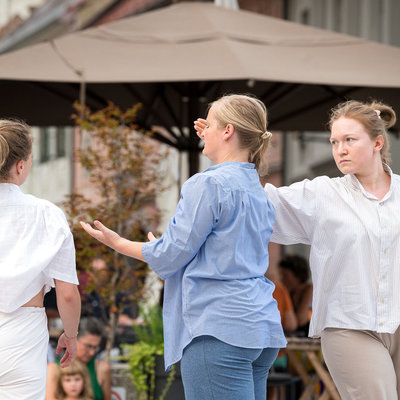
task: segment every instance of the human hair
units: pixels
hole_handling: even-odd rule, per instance
[[[288,255],[281,259],[279,263],[279,267],[290,270],[302,283],[306,283],[309,278],[309,264],[307,260],[303,257],[298,255]]]
[[[12,166],[21,160],[27,161],[32,151],[32,138],[29,131],[29,126],[22,121],[10,119],[0,119],[0,181],[7,181],[9,178],[9,174]]]
[[[264,155],[267,149],[271,135],[267,130],[267,111],[263,102],[255,97],[248,95],[231,94],[226,95],[209,104],[209,108],[213,107],[214,115],[219,126],[223,127],[231,123],[239,137],[239,144],[242,149],[249,149],[248,161],[255,164],[255,168],[259,171],[261,163],[266,161]]]
[[[83,380],[83,387],[81,392],[79,395],[79,399],[90,400],[94,399],[93,392],[89,375],[87,367],[83,363],[76,359],[75,359],[71,365],[67,367],[63,368],[59,368],[59,372],[58,379],[56,387],[56,399],[61,400],[65,398],[67,394],[65,392],[62,384],[63,382],[63,378],[66,376],[80,375]]]
[[[390,151],[390,144],[388,136],[387,129],[391,128],[396,122],[396,115],[393,109],[389,106],[376,100],[366,103],[354,100],[350,100],[339,104],[332,109],[329,124],[330,130],[334,122],[341,117],[350,118],[355,120],[362,124],[365,129],[372,140],[382,135],[384,142],[383,146],[380,152],[382,161],[385,164],[390,165],[391,160]]]
[[[103,337],[104,327],[102,323],[95,317],[85,317],[80,319],[78,334],[78,338],[88,335],[92,335],[96,336]]]

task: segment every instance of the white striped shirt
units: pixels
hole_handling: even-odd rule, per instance
[[[314,289],[312,307],[312,315],[309,336],[318,337],[324,328],[336,328],[370,330],[377,332],[394,333],[400,323],[400,176],[391,173],[391,185],[388,193],[380,200],[366,191],[353,174],[331,179],[325,176],[296,183],[290,186],[277,188],[270,184],[266,184],[265,190],[270,201],[274,204],[276,211],[276,220],[271,241],[282,244],[302,243],[311,245],[310,264]]]

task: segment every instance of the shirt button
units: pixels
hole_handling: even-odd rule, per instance
[[[383,325],[383,323],[379,323],[378,326],[382,327]]]
[[[386,302],[382,299],[379,301],[382,303]]]

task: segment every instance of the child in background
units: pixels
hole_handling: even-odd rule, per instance
[[[86,366],[76,359],[69,367],[64,368],[60,368],[60,371],[57,384],[56,398],[59,400],[93,400],[93,395],[88,372]]]

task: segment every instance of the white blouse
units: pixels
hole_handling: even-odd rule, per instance
[[[355,176],[349,175],[339,178],[318,177],[313,180],[305,180],[286,187],[277,188],[270,184],[265,185],[265,190],[270,201],[274,204],[276,211],[276,219],[271,241],[283,244],[305,243],[311,245],[310,264],[314,288],[312,306],[312,316],[309,335],[317,338],[323,329],[328,327],[367,330],[378,332],[394,333],[400,324],[400,177],[391,172],[391,184],[389,192],[380,200],[366,192]]]
[[[71,283],[78,284],[75,261],[75,252],[73,238],[62,210],[50,202],[22,193],[18,185],[7,183],[0,183],[0,312],[12,312],[30,300],[44,287],[46,293],[54,284],[54,279]]]

